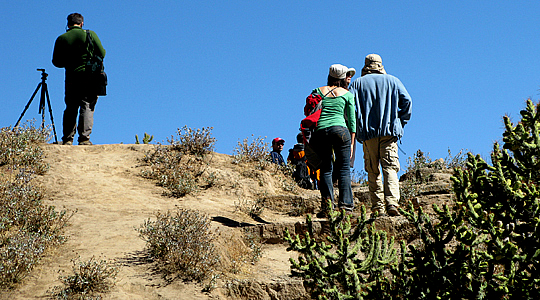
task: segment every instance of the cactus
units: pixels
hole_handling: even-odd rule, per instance
[[[412,299],[535,299],[540,293],[540,190],[538,186],[540,178],[540,104],[536,106],[528,99],[526,108],[521,111],[522,120],[514,127],[508,116],[504,117],[505,131],[503,135],[503,148],[496,142],[491,155],[492,166],[478,155],[468,153],[466,169],[456,168],[452,178],[455,197],[455,203],[451,210],[446,206],[442,209],[434,206],[438,220],[434,223],[420,209],[416,212],[412,206],[402,213],[416,226],[421,242],[419,247],[410,246],[407,252],[403,243],[401,261],[392,271],[394,278],[392,285],[394,297]]]
[[[149,136],[146,132],[144,133],[143,142],[145,144],[149,144],[153,139],[153,135]],[[134,143],[136,144],[140,144],[138,135],[135,135],[136,142]]]
[[[416,211],[410,202],[408,209],[401,211],[416,228],[421,242],[417,245],[409,245],[407,250],[406,243],[402,242],[401,260],[398,266],[391,270],[394,277],[392,284],[392,293],[395,298],[416,299],[482,299],[484,289],[480,273],[487,271],[482,259],[485,254],[477,245],[483,241],[482,234],[464,222],[465,210],[457,208],[452,211],[446,204],[442,209],[434,204],[434,209],[437,215],[438,222],[433,221],[423,211],[420,206]]]
[[[393,298],[404,299],[536,299],[540,293],[540,190],[538,186],[540,179],[540,104],[536,105],[528,99],[526,108],[521,111],[522,119],[515,127],[507,116],[503,117],[506,130],[503,135],[503,147],[495,142],[491,156],[492,166],[479,156],[468,153],[466,168],[456,168],[452,178],[455,197],[455,202],[452,208],[445,206],[441,209],[434,205],[437,220],[433,221],[420,208],[416,211],[412,205],[402,212],[416,228],[421,242],[416,246],[402,244],[401,259],[397,267],[391,269],[393,279],[389,288]]]
[[[323,241],[317,241],[313,228],[313,222],[309,214],[306,218],[308,229],[304,236],[291,236],[287,229],[285,233],[285,241],[289,243],[288,251],[294,250],[301,254],[297,262],[294,258],[290,258],[292,275],[303,279],[306,287],[313,297],[317,299],[380,299],[389,287],[389,281],[382,273],[397,262],[397,256],[393,238],[388,240],[386,232],[375,230],[370,224],[375,220],[366,218],[366,209],[362,206],[361,215],[357,218],[358,223],[354,229],[351,225],[350,216],[344,210],[338,211],[332,211],[330,202],[328,201],[330,234],[326,238],[327,244]]]
[[[478,156],[469,155],[468,162],[469,169],[465,172],[458,172],[454,182],[454,188],[460,192],[455,194],[467,208],[469,222],[479,230],[486,233],[487,238],[483,245],[487,249],[486,258],[487,272],[484,276],[487,283],[487,293],[495,297],[506,296],[516,299],[531,299],[540,295],[540,192],[539,188],[540,172],[540,103],[536,107],[530,99],[526,101],[526,108],[520,112],[523,119],[514,127],[508,116],[504,116],[505,131],[503,135],[503,148],[496,142],[491,157],[492,167]]]

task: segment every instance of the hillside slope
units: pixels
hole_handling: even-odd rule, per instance
[[[15,290],[0,293],[0,299],[45,299],[50,289],[61,284],[57,276],[72,274],[73,261],[87,261],[92,257],[114,262],[119,268],[116,284],[103,299],[307,299],[300,280],[290,278],[289,257],[296,255],[286,251],[286,246],[281,244],[284,227],[296,232],[304,230],[305,216],[291,216],[291,212],[301,206],[304,213],[313,213],[319,204],[319,192],[299,189],[280,172],[262,171],[250,166],[234,164],[232,156],[214,153],[207,170],[213,174],[215,181],[211,187],[181,198],[168,197],[165,190],[152,181],[142,177],[141,173],[146,167],[140,161],[156,145],[122,145],[66,146],[49,144],[43,146],[46,161],[51,167],[44,175],[37,178],[47,193],[45,204],[75,212],[66,231],[67,242],[55,250],[49,251],[40,263]],[[164,281],[145,251],[145,243],[135,230],[155,214],[177,208],[188,208],[203,212],[212,218],[212,228],[220,233],[216,245],[223,259],[215,289],[210,293],[202,293],[202,284],[188,283],[177,280],[172,282]],[[429,214],[431,203],[450,204],[450,172],[427,168],[410,175],[424,182],[413,201],[417,205],[424,206]],[[415,238],[405,217],[380,217],[374,225],[399,239],[411,240]],[[258,262],[231,266],[239,259],[238,252],[250,250],[242,240],[244,232],[259,237],[265,242],[262,246],[262,255]],[[265,198],[263,213],[255,219],[238,209],[243,201],[253,201]],[[354,187],[356,206],[369,205],[366,187]]]
[[[136,229],[146,220],[153,217],[157,211],[171,210],[180,207],[200,210],[218,221],[212,223],[221,233],[222,246],[233,238],[237,238],[240,231],[229,223],[255,225],[265,223],[295,222],[303,220],[303,217],[290,217],[285,214],[266,210],[258,222],[235,209],[240,198],[247,199],[261,194],[274,195],[281,193],[278,182],[266,177],[266,183],[261,185],[255,178],[257,174],[251,178],[241,174],[239,167],[233,164],[230,156],[215,153],[210,166],[218,179],[215,187],[178,199],[164,195],[164,190],[151,181],[140,177],[142,168],[140,160],[153,145],[110,145],[76,146],[44,145],[46,161],[50,166],[49,171],[38,179],[48,193],[46,203],[61,209],[76,211],[66,232],[68,241],[54,252],[48,254],[41,263],[16,290],[0,296],[6,299],[40,299],[47,295],[47,290],[59,284],[58,275],[71,273],[72,260],[87,260],[93,256],[116,262],[120,267],[115,286],[104,299],[226,299],[224,290],[218,288],[208,295],[200,292],[201,285],[178,282],[168,283],[154,272],[152,263],[147,260],[144,251],[145,243],[138,235]],[[288,254],[283,245],[265,245],[263,251],[263,256],[256,266],[248,267],[234,276],[240,279],[246,278],[266,280],[286,277],[289,272]]]

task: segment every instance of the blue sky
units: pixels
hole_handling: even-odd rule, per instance
[[[218,153],[231,154],[238,141],[251,136],[281,137],[286,140],[285,149],[292,148],[303,113],[305,98],[313,88],[325,85],[329,65],[339,63],[361,70],[366,54],[380,53],[387,72],[401,79],[413,99],[413,113],[400,146],[406,154],[400,153],[401,167],[419,148],[435,159],[446,156],[449,148],[454,155],[463,148],[488,158],[494,141],[501,139],[503,130],[502,115],[509,114],[516,122],[527,98],[538,101],[540,82],[539,27],[540,3],[535,1],[202,1],[21,1],[1,2],[0,30],[2,62],[0,73],[1,94],[0,127],[13,126],[40,80],[39,68],[45,68],[48,74],[48,86],[59,139],[62,127],[64,70],[55,68],[50,61],[55,38],[65,32],[66,15],[79,11],[85,18],[85,28],[96,31],[107,52],[105,64],[109,80],[108,95],[99,99],[96,109],[94,130],[91,139],[95,144],[134,143],[136,133],[141,137],[145,131],[154,136],[154,141],[163,142],[184,125],[195,128],[212,126]],[[37,97],[23,119],[39,119]],[[362,160],[357,158],[357,169],[362,167]]]

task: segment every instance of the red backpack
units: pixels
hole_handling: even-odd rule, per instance
[[[304,142],[309,142],[311,134],[315,129],[318,121],[320,117],[322,109],[322,98],[315,88],[306,99],[306,103],[304,107],[304,114],[306,117],[301,121],[300,128],[304,136]],[[338,87],[336,87],[324,95],[325,97],[330,93]]]

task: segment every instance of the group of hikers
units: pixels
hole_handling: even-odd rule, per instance
[[[400,168],[398,157],[398,140],[403,136],[403,128],[410,118],[412,106],[411,97],[399,79],[386,73],[380,55],[370,54],[365,57],[365,63],[360,77],[352,81],[357,70],[338,64],[330,66],[326,85],[313,90],[306,100],[304,111],[306,117],[301,124],[301,132],[297,138],[297,142],[290,151],[287,160],[296,166],[294,177],[302,187],[320,190],[322,200],[320,215],[324,216],[328,213],[326,204],[330,198],[333,206],[351,212],[354,207],[350,169],[354,160],[356,145],[355,140],[363,145],[364,163],[368,176],[368,183],[373,214],[399,216],[399,184],[397,173]],[[99,94],[88,88],[88,56],[96,56],[102,60],[106,53],[96,33],[90,30],[83,30],[84,18],[80,13],[73,13],[67,16],[67,31],[55,40],[52,62],[56,67],[65,68],[65,100],[66,108],[63,115],[63,130],[62,145],[72,145],[77,130],[79,145],[91,145],[90,136],[92,131],[94,110]],[[276,137],[272,142],[271,160],[278,164],[286,164],[281,154],[285,141]],[[338,184],[339,198],[336,204],[333,189],[334,181]],[[95,49],[91,54],[88,49]]]
[[[412,100],[404,85],[397,77],[387,74],[382,63],[382,58],[376,54],[370,54],[365,57],[365,63],[360,77],[352,81],[357,70],[338,64],[330,66],[326,85],[313,90],[306,100],[304,111],[306,118],[302,121],[301,130],[297,137],[297,142],[290,151],[286,161],[295,166],[293,177],[302,188],[319,189],[321,194],[321,209],[317,216],[325,218],[328,214],[327,200],[331,200],[332,208],[344,209],[350,213],[354,208],[353,195],[351,185],[351,168],[354,162],[357,141],[363,146],[364,164],[368,177],[368,183],[372,214],[398,216],[400,193],[397,173],[400,169],[397,141],[403,136],[404,128],[410,118],[412,110]],[[282,165],[287,164],[281,154],[285,141],[279,137],[272,140],[271,162]],[[336,204],[333,188],[336,181],[339,189],[339,197]],[[310,127],[303,126],[310,123]]]

